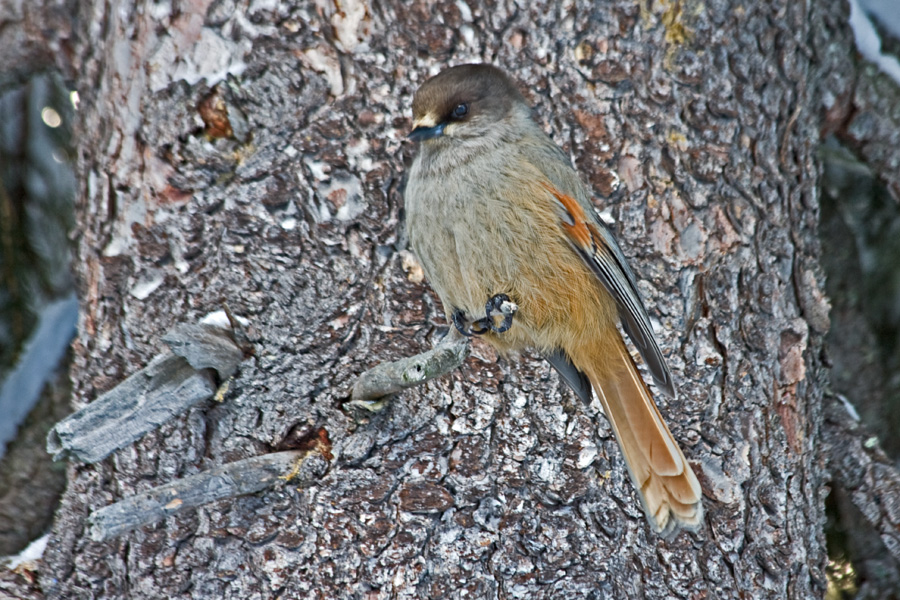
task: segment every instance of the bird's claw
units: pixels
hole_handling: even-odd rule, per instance
[[[464,336],[469,337],[477,334],[479,335],[485,331],[475,331],[473,328],[477,322],[470,322],[463,311],[457,308],[453,312],[451,316],[452,321],[458,332]]]
[[[485,305],[486,317],[470,322],[463,311],[459,309],[455,309],[451,317],[454,325],[461,334],[467,337],[475,335],[482,335],[490,331],[497,333],[504,333],[511,328],[514,314],[518,311],[518,306],[505,294],[500,293],[490,298]],[[501,318],[498,325],[497,318]]]

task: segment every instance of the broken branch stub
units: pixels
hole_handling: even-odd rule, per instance
[[[47,450],[58,460],[69,455],[87,463],[98,462],[198,403],[215,395],[218,384],[212,372],[222,381],[232,376],[245,353],[234,342],[229,331],[212,325],[183,324],[174,328],[162,338],[172,349],[157,356],[145,367],[90,404],[56,424],[48,434]]]
[[[96,541],[103,541],[139,527],[154,523],[181,512],[220,500],[258,492],[273,486],[281,479],[301,487],[319,479],[327,470],[330,463],[321,451],[287,451],[257,456],[233,462],[132,496],[93,512],[88,518],[89,536]]]

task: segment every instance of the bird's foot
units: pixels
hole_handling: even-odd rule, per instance
[[[485,306],[485,311],[489,329],[497,333],[503,333],[507,331],[511,328],[513,322],[513,318],[519,307],[505,294],[501,293],[493,296],[487,302]],[[500,319],[498,325],[498,318]]]
[[[469,321],[464,312],[456,308],[452,314],[453,324],[462,335],[469,337],[476,335],[482,335],[490,331],[497,333],[504,333],[511,328],[514,316],[518,309],[517,305],[505,294],[500,293],[490,298],[485,305],[486,316],[475,321]]]

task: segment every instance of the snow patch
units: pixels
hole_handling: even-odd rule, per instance
[[[879,21],[899,37],[897,30],[900,30],[900,20],[897,16],[896,3],[894,2],[894,8],[890,13],[886,10],[884,14],[877,13],[875,7],[880,10],[879,0],[850,0],[851,12],[849,22],[854,34],[857,48],[864,57],[878,66],[880,70],[893,78],[896,82],[900,84],[900,61],[895,57],[881,53],[881,41],[868,13],[873,12],[879,15]]]

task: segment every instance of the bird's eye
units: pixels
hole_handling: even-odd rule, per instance
[[[452,116],[457,119],[460,119],[466,116],[468,112],[468,103],[461,103],[456,106],[452,112]]]

